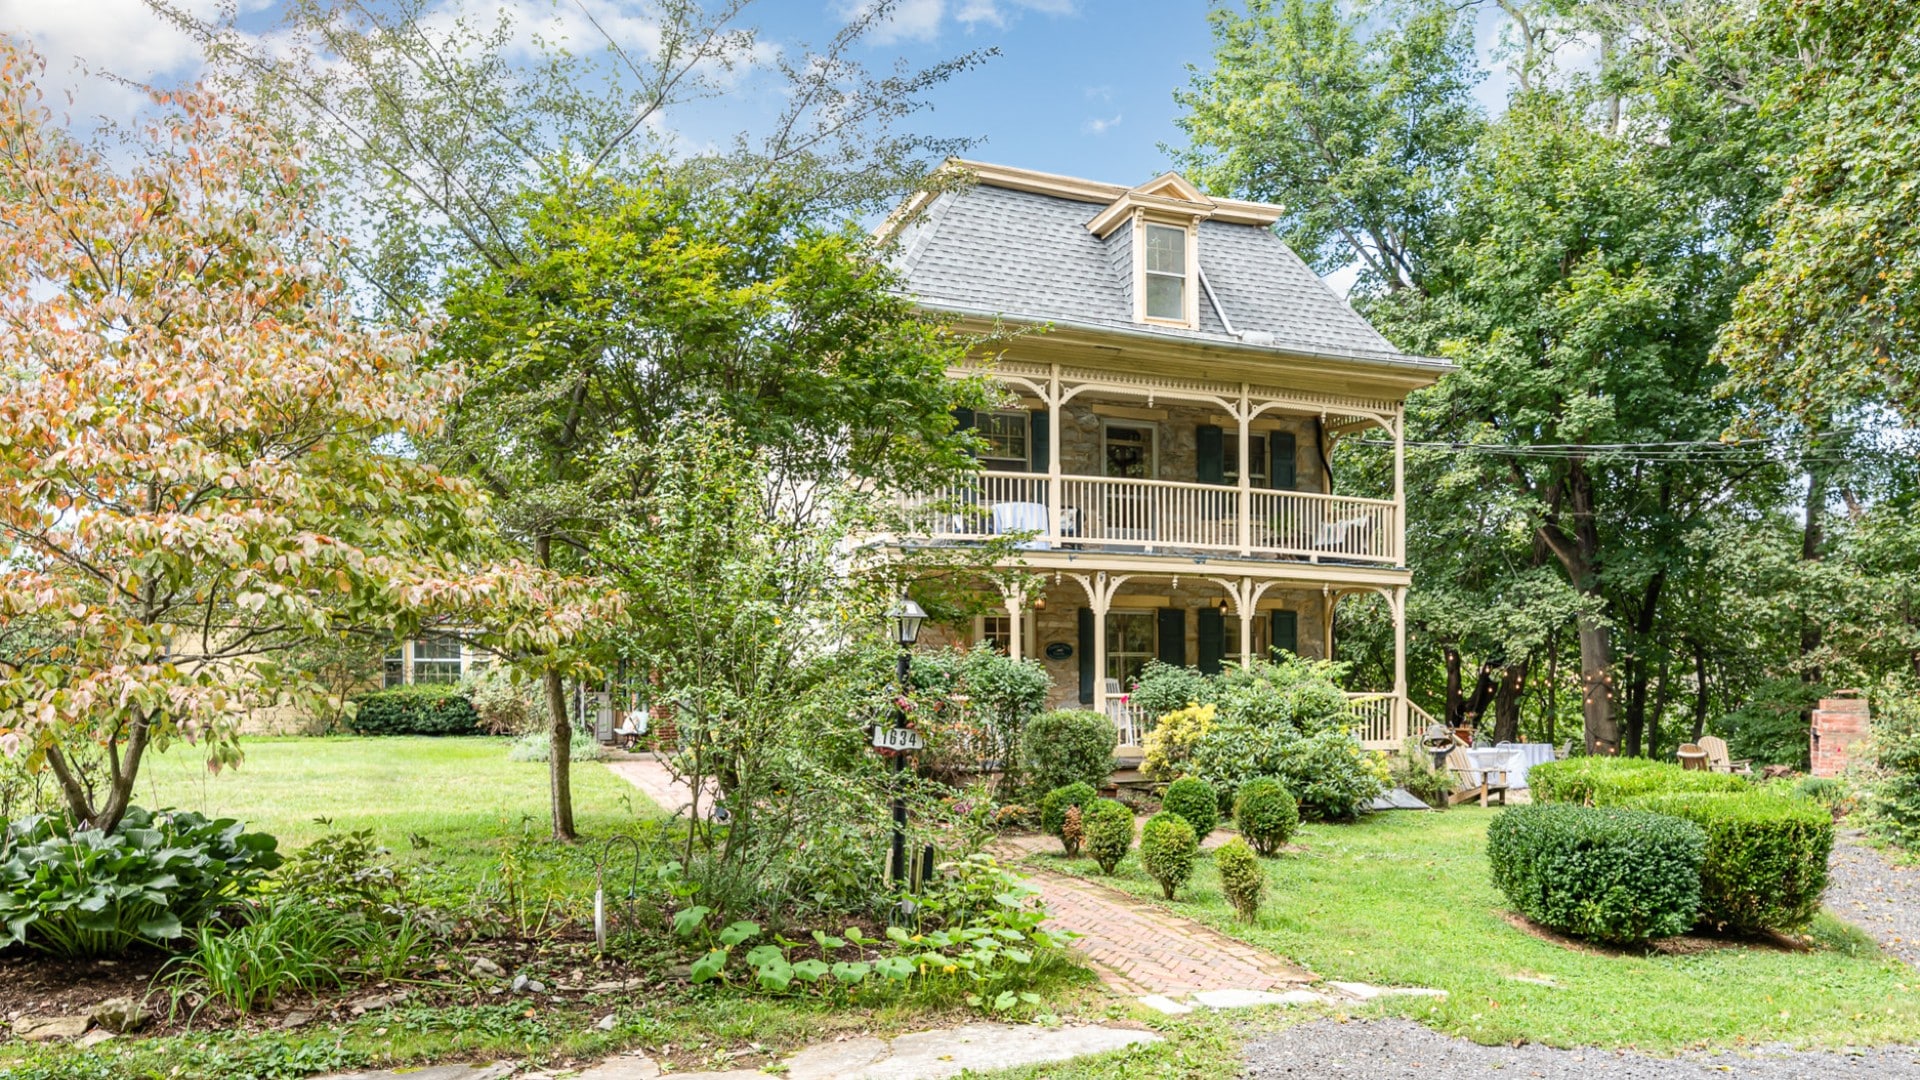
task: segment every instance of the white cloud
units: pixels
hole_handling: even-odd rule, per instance
[[[1057,16],[1075,14],[1078,0],[957,0],[950,11],[947,0],[901,0],[885,22],[875,28],[870,39],[873,44],[884,45],[907,41],[930,42],[938,38],[948,17],[968,30],[981,25],[1004,29],[1018,12],[1028,11]],[[845,18],[852,20],[874,10],[875,0],[841,3],[840,10]]]
[[[201,70],[202,56],[196,40],[153,13],[142,0],[0,0],[0,24],[10,33],[26,39],[48,62],[44,84],[51,105],[70,97],[75,118],[104,116],[124,120],[147,103],[141,91],[103,77],[108,75],[163,86],[189,82]],[[197,17],[210,18],[220,13],[220,0],[187,0],[181,5]]]
[[[1108,85],[1086,87],[1082,90],[1087,101],[1096,101],[1104,103],[1111,103],[1114,97],[1114,89]]]
[[[1098,136],[1102,136],[1121,123],[1123,116],[1119,112],[1109,118],[1096,117],[1087,119],[1082,126],[1083,133]]]

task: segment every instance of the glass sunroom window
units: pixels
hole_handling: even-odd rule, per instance
[[[1187,231],[1180,227],[1148,224],[1145,233],[1145,311],[1148,318],[1178,321],[1186,320],[1187,258]]]

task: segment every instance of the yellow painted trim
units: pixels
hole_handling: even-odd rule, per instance
[[[1148,408],[1098,403],[1094,403],[1089,406],[1089,412],[1097,416],[1146,421],[1163,421],[1169,418],[1169,410],[1162,408]]]
[[[1108,204],[1133,190],[1128,186],[951,157],[945,167],[966,173],[980,184],[1094,203]],[[1234,223],[1263,226],[1273,224],[1286,212],[1284,206],[1234,199],[1210,198],[1213,219]],[[1152,189],[1157,179],[1143,186]]]

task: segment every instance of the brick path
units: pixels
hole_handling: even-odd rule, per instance
[[[1050,914],[1047,926],[1080,934],[1071,944],[1092,962],[1107,986],[1130,997],[1151,994],[1174,996],[1209,990],[1286,990],[1314,983],[1316,976],[1290,962],[1136,898],[1094,882],[1028,867],[1023,868],[1038,887]],[[606,761],[606,766],[670,814],[684,808],[690,802],[690,789],[649,756]],[[996,854],[1009,863],[1057,842],[1048,837],[1009,837],[995,845]],[[1216,833],[1206,846],[1212,848],[1229,837]]]

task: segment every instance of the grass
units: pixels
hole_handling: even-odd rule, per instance
[[[1920,975],[1882,954],[1861,932],[1823,913],[1813,928],[1811,947],[1803,952],[1740,944],[1686,955],[1626,955],[1574,950],[1531,935],[1506,922],[1504,900],[1488,881],[1483,837],[1493,812],[1470,807],[1439,814],[1383,814],[1352,825],[1307,825],[1288,854],[1265,862],[1269,897],[1256,923],[1240,922],[1224,899],[1210,858],[1201,859],[1192,882],[1165,906],[1303,964],[1329,979],[1445,989],[1446,1000],[1393,999],[1370,1008],[1417,1019],[1439,1030],[1487,1043],[1525,1040],[1560,1046],[1630,1047],[1660,1054],[1700,1046],[1737,1047],[1769,1043],[1826,1047],[1920,1041]],[[1135,854],[1110,878],[1102,878],[1090,860],[1038,855],[1034,863],[1104,881],[1154,903],[1160,888],[1141,871]]]
[[[397,737],[247,738],[241,744],[246,757],[239,767],[210,774],[195,748],[177,744],[167,753],[147,757],[135,801],[151,807],[173,806],[238,818],[279,838],[282,852],[297,849],[328,831],[372,830],[377,841],[399,853],[414,851],[446,866],[457,876],[469,877],[495,865],[503,838],[529,833],[545,837],[550,827],[546,764],[508,761],[506,738]],[[576,825],[583,836],[601,835],[659,812],[643,795],[600,763],[580,763],[571,772]]]

